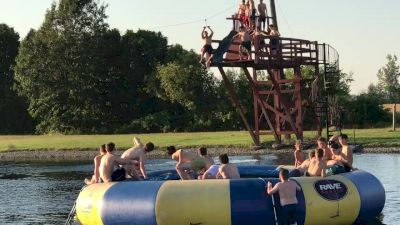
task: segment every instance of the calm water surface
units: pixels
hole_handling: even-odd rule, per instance
[[[85,177],[91,176],[93,168],[92,162],[63,162],[0,162],[0,224],[63,224],[82,186],[82,182]],[[381,220],[388,225],[396,225],[400,224],[400,197],[399,193],[400,187],[400,155],[388,154],[364,154],[355,156],[355,167],[365,170],[375,175],[384,185],[386,192],[386,203]],[[294,159],[283,156],[268,155],[264,156],[242,156],[230,157],[233,163],[250,165],[261,164],[286,164],[291,163]],[[172,160],[161,160],[149,160],[147,167],[149,171],[168,169],[173,169],[175,164]],[[383,224],[379,222],[375,224]]]

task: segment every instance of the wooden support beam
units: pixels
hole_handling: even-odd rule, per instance
[[[275,141],[278,143],[280,143],[280,139],[278,135],[274,126],[273,126],[271,121],[267,113],[266,108],[266,103],[261,100],[257,90],[257,88],[247,68],[246,67],[242,67],[249,82],[254,94],[257,99],[258,103],[261,105],[261,109],[264,116],[270,129],[271,129],[274,135]]]
[[[298,139],[302,139],[302,135],[301,134],[298,130],[294,121],[291,115],[290,110],[288,106],[288,104],[282,93],[278,82],[277,83],[277,79],[275,79],[274,74],[271,69],[267,68],[268,73],[277,93],[277,96],[286,116],[288,117],[288,121],[293,131],[295,131],[296,137]]]
[[[226,75],[225,72],[222,67],[218,67],[219,70],[224,81],[231,99],[233,103],[240,115],[244,124],[250,135],[253,141],[256,146],[260,146],[260,140],[258,139],[257,138],[251,128],[248,121],[247,120],[244,111],[238,98],[236,94],[235,93],[233,86],[229,79]]]

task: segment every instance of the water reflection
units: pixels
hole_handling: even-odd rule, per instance
[[[63,224],[83,184],[83,179],[91,176],[93,169],[92,162],[68,162],[64,161],[56,162],[36,162],[0,162],[0,224]],[[376,221],[372,221],[369,225],[377,225],[385,223],[389,225],[396,224],[400,224],[400,198],[398,191],[400,188],[400,174],[397,172],[400,168],[400,155],[379,155],[369,154],[367,155],[355,155],[355,166],[370,172],[379,178],[383,184],[386,190],[387,200],[383,213]],[[252,165],[265,164],[292,164],[294,159],[292,154],[284,154],[280,155],[268,155],[234,156],[230,157],[231,162],[239,164],[248,164]],[[157,159],[149,161],[147,167],[149,171],[173,169],[176,163],[169,159]],[[215,161],[219,161],[216,156]]]

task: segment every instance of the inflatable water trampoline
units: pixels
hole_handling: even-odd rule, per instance
[[[266,182],[277,183],[279,180],[277,166],[238,166],[242,178],[235,180],[200,180],[180,181],[175,171],[169,170],[150,173],[151,180],[140,182],[126,182],[95,184],[88,186],[81,191],[76,203],[76,212],[77,218],[82,225],[125,225],[129,224],[136,225],[255,225],[276,224],[276,217],[279,221],[280,213],[279,195],[270,196],[265,193]],[[292,178],[301,186],[302,191],[297,193],[299,217],[298,225],[350,225],[354,223],[362,223],[377,217],[383,209],[385,202],[385,191],[379,180],[368,172],[360,170],[322,178],[318,177],[302,177]]]

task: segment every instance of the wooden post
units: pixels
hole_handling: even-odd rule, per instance
[[[275,29],[279,30],[278,27],[277,19],[276,14],[275,0],[271,0],[270,4],[271,12],[271,16],[273,19],[272,24],[277,28]]]
[[[271,122],[270,118],[268,116],[265,105],[264,105],[265,103],[260,97],[257,91],[257,87],[253,80],[252,80],[249,72],[246,67],[242,67],[243,70],[248,80],[253,91],[254,96],[257,100],[261,107],[260,107],[270,129],[272,130],[276,143],[280,143],[281,142],[280,137],[279,137],[275,128]],[[258,118],[256,118],[256,123],[258,123]]]
[[[393,131],[396,131],[396,104],[393,104],[393,129],[392,127]]]
[[[260,146],[260,143],[258,138],[256,137],[247,120],[243,109],[238,98],[235,93],[234,90],[233,86],[229,79],[226,75],[222,67],[218,67],[219,70],[223,79],[228,90],[228,92],[233,103],[240,115],[244,123],[246,128],[248,131],[253,141],[256,146]]]

